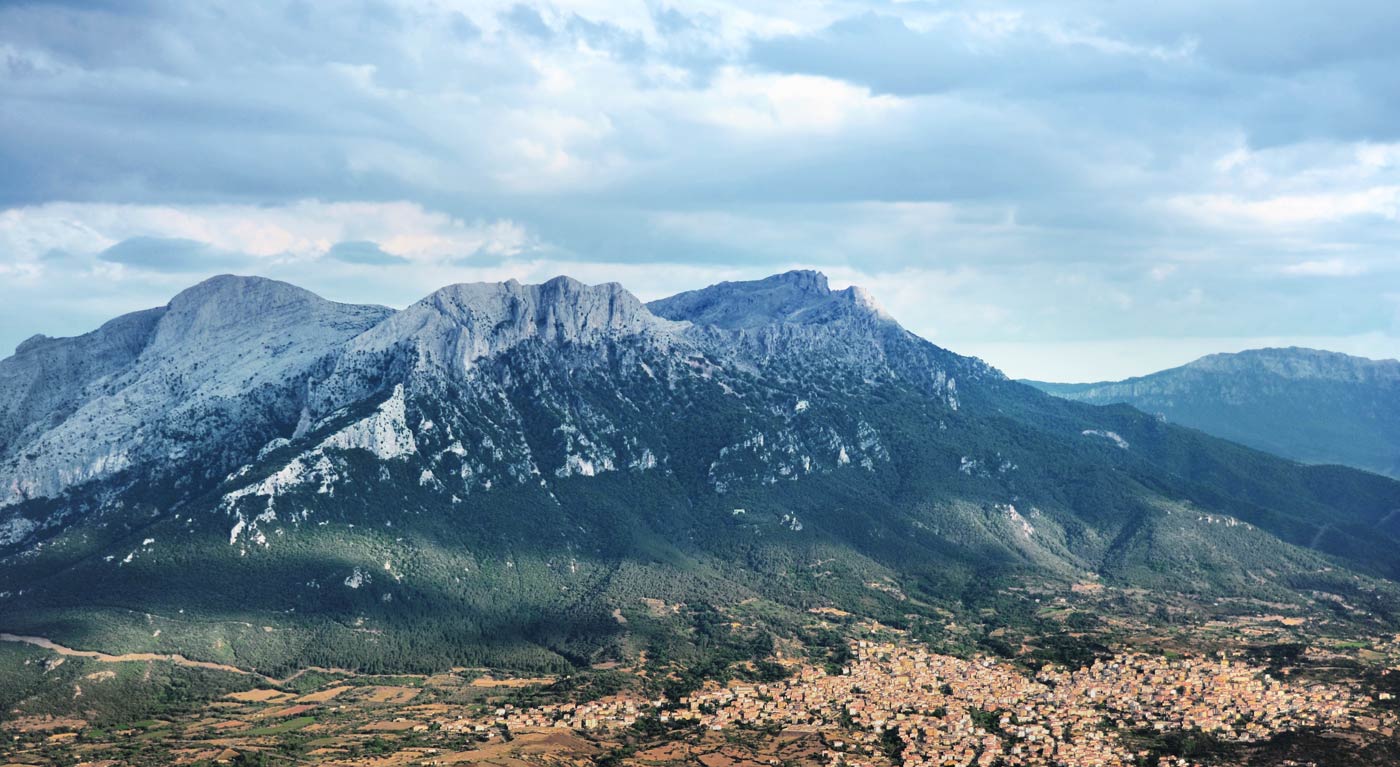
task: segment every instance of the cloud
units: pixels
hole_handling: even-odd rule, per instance
[[[39,262],[52,250],[76,254],[113,250],[101,260],[138,266],[182,263],[202,259],[228,263],[236,253],[256,264],[314,260],[335,249],[334,257],[359,258],[361,263],[386,256],[414,261],[429,261],[478,256],[517,256],[540,246],[523,226],[511,219],[467,220],[405,201],[328,203],[316,200],[301,200],[279,205],[214,204],[210,205],[149,205],[60,202],[13,208],[0,213],[0,253],[16,262]]]
[[[1152,79],[1165,77],[1169,64],[1190,60],[1193,46],[1181,42],[1171,47],[1108,36],[1094,25],[1057,20],[1022,11],[955,10],[926,20],[917,30],[900,17],[871,13],[841,19],[818,32],[785,36],[760,41],[751,49],[754,62],[780,72],[808,72],[865,84],[879,92],[908,95],[945,92],[963,89],[997,89],[1114,90],[1165,84]]]
[[[245,267],[253,263],[248,257],[213,247],[208,244],[190,239],[146,236],[137,236],[125,239],[105,249],[96,255],[97,260],[151,271],[184,273],[223,269],[236,269]]]
[[[383,265],[406,264],[411,263],[409,259],[388,253],[383,250],[374,241],[346,241],[338,242],[327,251],[327,257],[348,263],[367,265]]]
[[[1260,199],[1243,199],[1237,196],[1213,194],[1182,196],[1171,202],[1187,215],[1215,222],[1241,221],[1275,225],[1293,225],[1335,221],[1351,217],[1372,216],[1394,221],[1400,219],[1400,186],[1389,185],[1352,191],[1278,196]]]
[[[914,31],[898,18],[866,13],[854,18],[842,19],[816,34],[779,37],[758,42],[753,48],[752,57],[761,66],[783,72],[806,72],[864,83],[881,92],[903,94],[936,92],[952,88],[967,71],[946,44]]]
[[[455,37],[460,41],[474,41],[480,38],[482,34],[482,29],[464,14],[459,12],[450,16],[448,23],[450,29]]]
[[[516,4],[500,15],[502,22],[513,30],[522,34],[539,39],[547,39],[552,36],[553,31],[535,8],[525,4]]]
[[[1294,276],[1315,276],[1334,277],[1355,276],[1363,274],[1367,271],[1364,265],[1356,263],[1340,258],[1330,258],[1332,259],[1307,261],[1287,265],[1280,268],[1281,273]]]
[[[752,75],[733,68],[725,68],[712,83],[711,88],[714,97],[693,112],[696,119],[749,136],[834,132],[853,122],[894,119],[901,105],[897,99],[873,95],[866,89],[835,79],[802,75]]]
[[[0,3],[0,191],[0,334],[84,329],[120,310],[158,303],[222,259],[247,259],[238,269],[284,277],[345,300],[408,302],[447,281],[567,274],[623,281],[643,294],[810,265],[873,287],[896,316],[956,350],[987,344],[1094,343],[1158,335],[1251,337],[1397,335],[1395,306],[1357,283],[1400,280],[1400,102],[1391,97],[1400,83],[1400,5],[1352,0],[1326,8],[1301,0],[1190,0],[1146,6],[1081,0],[911,3],[708,3],[699,10],[655,3],[384,0],[356,6],[148,0],[138,3]],[[31,328],[37,315],[66,327]]]
[[[1155,281],[1161,282],[1167,279],[1179,269],[1179,264],[1166,263],[1168,264],[1159,264],[1152,267],[1149,271],[1149,276]]]
[[[777,72],[818,74],[866,85],[880,92],[906,95],[965,92],[1037,103],[1047,113],[1057,104],[1078,108],[1078,120],[1128,123],[1155,116],[1177,127],[1233,124],[1257,146],[1279,146],[1309,140],[1372,140],[1400,138],[1400,108],[1389,98],[1400,53],[1387,40],[1400,30],[1400,11],[1376,0],[1346,0],[1347,10],[1324,14],[1301,0],[1275,4],[1233,0],[1222,3],[1181,2],[1151,10],[1074,2],[1039,3],[1007,2],[992,10],[981,4],[952,2],[923,13],[890,8],[838,18],[823,28],[801,30],[756,41],[751,50],[754,64]],[[1164,122],[1148,129],[1163,134]]]

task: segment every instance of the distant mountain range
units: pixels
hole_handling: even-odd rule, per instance
[[[1313,464],[1341,464],[1400,478],[1400,361],[1367,359],[1331,352],[1294,347],[1262,349],[1207,356],[1183,366],[1117,382],[1066,384],[1025,381],[1056,396],[1094,404],[1126,403],[1167,420],[1286,457]]]
[[[1005,588],[1090,581],[1186,593],[1303,602],[1328,594],[1388,622],[1400,561],[1400,482],[1341,467],[1306,467],[1120,406],[1098,407],[1050,396],[907,332],[860,289],[831,290],[822,274],[800,271],[751,282],[724,283],[644,305],[619,285],[572,281],[450,285],[401,310],[333,303],[292,285],[253,277],[218,276],[178,294],[168,305],[120,317],[79,338],[31,338],[0,364],[0,629],[103,650],[168,652],[273,671],[311,664],[385,670],[480,664],[550,669],[714,644],[716,620],[788,634],[805,630],[812,608],[835,608],[916,630],[966,614],[1035,621],[1031,600],[1008,603]]]

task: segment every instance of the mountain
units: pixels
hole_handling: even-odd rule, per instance
[[[831,290],[822,274],[804,271],[717,285],[644,305],[618,284],[453,284],[402,310],[336,304],[284,283],[225,275],[185,290],[164,307],[124,316],[78,339],[30,339],[0,365],[0,629],[108,651],[167,652],[274,672],[312,665],[391,671],[477,664],[553,670],[634,656],[673,657],[722,644],[738,657],[765,657],[775,639],[804,633],[812,609],[838,609],[918,632],[942,631],[950,617],[1034,627],[1043,619],[1027,588],[1087,581],[1203,599],[1250,599],[1342,610],[1346,619],[1392,624],[1400,561],[1400,482],[1339,467],[1307,467],[1159,420],[1126,406],[1096,407],[1047,395],[906,331],[861,289]],[[717,622],[748,627],[717,639]]]
[[[172,468],[186,479],[191,468],[203,472],[209,464],[180,465],[193,448],[212,451],[214,463],[225,465],[270,440],[274,424],[299,410],[308,378],[338,345],[368,329],[391,313],[386,308],[338,305],[292,285],[259,278],[217,277],[179,294],[166,306],[117,318],[88,335],[68,339],[31,338],[0,364],[0,461],[0,503],[11,504],[32,497],[54,496],[71,486],[140,466],[159,472]]]
[[[1367,359],[1331,352],[1293,347],[1262,349],[1207,356],[1183,366],[1123,381],[1080,384],[1026,382],[1057,396],[1095,404],[1125,403],[1168,420],[1266,451],[1311,464],[1340,464],[1400,478],[1400,361]]]

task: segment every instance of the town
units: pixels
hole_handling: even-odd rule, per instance
[[[1333,748],[1338,737],[1361,743],[1397,743],[1400,637],[1370,645],[1386,653],[1379,686],[1315,674],[1316,665],[1339,662],[1335,651],[1313,646],[1306,665],[1264,664],[1246,648],[1217,647],[1189,654],[1160,648],[1122,650],[1077,667],[979,654],[963,658],[938,652],[897,632],[871,624],[841,647],[842,663],[820,662],[808,653],[774,656],[763,675],[740,672],[723,681],[709,678],[687,694],[664,695],[670,672],[648,664],[595,669],[581,677],[517,677],[463,668],[430,675],[375,676],[309,672],[270,684],[250,684],[187,714],[111,727],[63,717],[12,714],[1,752],[11,764],[107,767],[129,764],[233,765],[311,763],[356,767],[469,764],[515,767],[569,764],[658,765],[699,763],[708,767],[770,767],[783,764],[817,764],[832,767],[1000,767],[1025,766],[1125,767],[1247,763],[1218,757],[1303,733],[1331,734],[1312,754]],[[46,676],[77,664],[75,695],[95,696],[120,673],[133,673],[158,661],[119,663],[24,648]],[[573,685],[601,674],[615,681],[616,689],[588,691]],[[1309,765],[1317,760],[1271,758],[1257,763]],[[1366,764],[1392,764],[1385,750]]]
[[[689,720],[710,730],[773,725],[841,734],[828,739],[828,764],[867,765],[867,757],[892,747],[909,767],[971,765],[1132,765],[1138,756],[1118,733],[1144,728],[1156,731],[1202,731],[1226,740],[1252,741],[1295,728],[1352,725],[1366,702],[1345,688],[1317,683],[1295,684],[1272,677],[1257,667],[1223,656],[1170,658],[1139,653],[1127,654],[1074,671],[1047,666],[1031,677],[1007,662],[987,657],[961,659],[902,644],[860,641],[854,646],[855,660],[837,676],[811,666],[799,666],[791,678],[777,683],[713,685],[670,706],[664,701],[619,696],[584,704],[556,704],[521,710],[505,707],[484,721],[444,723],[448,729],[470,728],[486,734],[499,727],[512,732],[543,728],[595,730],[633,726],[644,716],[655,716],[663,723]],[[1393,718],[1367,721],[1384,737],[1394,737],[1396,724]]]

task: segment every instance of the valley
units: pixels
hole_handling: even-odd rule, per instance
[[[1062,630],[1021,637],[1019,651],[944,655],[906,631],[830,609],[812,609],[805,631],[822,642],[781,642],[772,655],[710,668],[711,676],[692,676],[685,664],[650,656],[540,677],[458,667],[431,674],[364,675],[343,671],[307,670],[280,681],[199,668],[225,680],[208,688],[207,696],[137,720],[82,700],[171,660],[98,658],[28,642],[8,658],[36,668],[35,687],[57,686],[62,705],[41,714],[31,701],[9,712],[2,752],[21,764],[239,764],[432,765],[685,764],[1006,765],[1275,764],[1285,756],[1301,764],[1321,756],[1360,765],[1390,763],[1400,751],[1400,635],[1357,639],[1319,614],[1205,616],[1195,625],[1176,627],[1120,617],[1067,631],[1074,612],[1104,616],[1115,597],[1099,587],[1043,594]],[[1006,629],[948,623],[942,635],[977,633],[1007,637]]]

